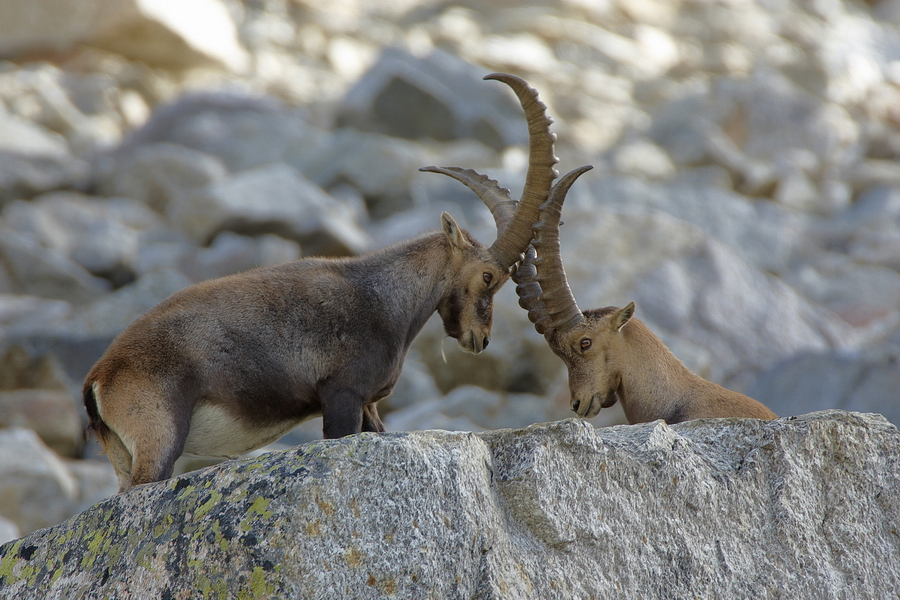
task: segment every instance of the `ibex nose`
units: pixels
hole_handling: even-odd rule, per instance
[[[482,350],[486,349],[488,346],[489,342],[489,338],[487,337],[486,336],[483,340],[483,345]]]
[[[577,412],[580,405],[580,401],[579,400],[576,400],[572,401],[571,406],[572,411]]]

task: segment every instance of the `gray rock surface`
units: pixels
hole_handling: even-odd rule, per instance
[[[385,426],[392,431],[409,431],[429,429],[439,429],[461,431],[481,431],[505,428],[519,428],[534,423],[552,421],[567,416],[568,408],[567,403],[557,404],[543,396],[534,394],[511,394],[489,391],[474,385],[456,387],[447,396],[413,404],[404,409],[392,411],[386,419]]]
[[[191,284],[191,280],[181,272],[173,269],[156,269],[132,283],[65,313],[48,324],[36,318],[17,320],[0,331],[0,338],[6,344],[23,347],[34,356],[49,354],[55,357],[73,380],[79,382],[117,334],[138,317],[173,293]]]
[[[0,516],[0,544],[19,538],[22,534],[17,525],[10,520]]]
[[[254,236],[244,236],[228,231],[224,231],[215,237],[208,247],[198,250],[189,245],[181,260],[176,262],[180,271],[196,282],[248,270],[256,267],[271,266],[301,258],[301,250],[298,243],[274,234],[265,234]],[[159,266],[158,264],[145,265],[148,271]]]
[[[56,524],[82,511],[117,490],[117,482],[114,472],[108,464],[98,461],[65,461],[44,444],[32,430],[21,427],[0,428],[0,452],[4,458],[0,463],[0,514],[16,524],[23,535]]]
[[[82,458],[85,435],[81,414],[80,399],[65,390],[33,389],[17,389],[12,391],[0,391],[0,428],[13,427],[27,428],[35,432],[45,444],[60,456],[75,458]]]
[[[9,391],[23,389],[32,389],[65,390],[68,385],[68,380],[60,365],[52,355],[43,355],[39,357],[32,357],[24,348],[13,345],[0,356],[0,390]]]
[[[227,179],[211,184],[179,202],[169,205],[169,219],[196,241],[205,244],[224,229],[251,234],[275,233],[309,247],[310,255],[344,255],[361,253],[370,245],[367,236],[352,219],[343,218],[340,202],[306,179],[296,169],[281,163],[274,164],[242,171]]]
[[[89,178],[89,165],[83,161],[73,158],[66,154],[55,156],[30,156],[0,151],[0,203],[22,197],[28,197],[44,192],[62,188],[80,187]]]
[[[891,342],[854,352],[814,352],[802,353],[761,373],[748,390],[749,394],[763,402],[779,414],[795,414],[801,408],[812,407],[816,409],[835,408],[862,412],[878,410],[891,422],[900,422],[900,345]]]
[[[351,436],[216,466],[110,498],[64,523],[0,546],[0,598],[139,597],[175,597],[200,594],[232,597],[383,598],[595,598],[698,597],[885,598],[900,587],[900,500],[900,433],[880,416],[832,411],[767,422],[752,420],[702,420],[669,427],[662,422],[597,430],[576,420],[477,434],[438,432]]]
[[[106,196],[122,196],[140,200],[159,213],[166,214],[169,205],[181,200],[187,195],[225,178],[228,173],[221,161],[211,155],[179,145],[161,142],[141,144],[129,151],[115,153],[97,162],[96,184],[100,193]]]
[[[168,144],[171,152],[171,147],[192,149],[219,159],[228,171],[235,172],[265,165],[274,162],[283,162],[300,170],[315,154],[328,137],[324,130],[310,123],[306,112],[286,106],[273,97],[261,97],[244,92],[219,90],[202,93],[186,93],[158,106],[142,126],[132,131],[123,141],[121,150],[126,150],[125,160],[137,159],[147,151],[147,145]],[[216,168],[197,163],[197,159],[181,156],[175,163],[187,163],[183,167],[194,167],[202,174],[207,171],[216,179]],[[113,176],[118,170],[116,152],[103,158],[111,162],[103,172]],[[187,184],[196,185],[197,176],[188,176],[180,178]]]
[[[59,253],[92,274],[101,276],[119,285],[130,281],[144,232],[162,226],[163,220],[143,202],[129,198],[98,198],[70,192],[53,192],[36,197],[30,201],[16,200],[3,207],[2,214],[4,227],[36,240],[44,247]]]
[[[497,150],[527,142],[526,131],[521,127],[516,103],[500,83],[485,85],[466,62],[438,49],[420,58],[396,47],[388,47],[366,73],[349,90],[336,115],[338,125],[410,139],[429,138],[446,141],[462,138],[471,138]]]
[[[444,209],[486,244],[495,236],[493,220],[474,194],[454,180],[416,171],[425,164],[458,165],[486,172],[517,196],[525,176],[525,123],[509,89],[481,77],[496,70],[520,75],[539,91],[554,121],[561,171],[590,163],[596,167],[572,188],[564,210],[562,248],[570,282],[582,309],[638,301],[638,313],[685,363],[706,378],[761,397],[783,416],[834,407],[877,412],[898,423],[894,350],[900,329],[900,2],[685,2],[666,0],[447,3],[206,0],[158,6],[148,0],[31,0],[0,5],[0,356],[13,346],[61,365],[65,382],[52,388],[77,398],[82,377],[119,331],[167,295],[194,282],[317,253],[360,253],[437,228]],[[416,341],[397,395],[381,403],[382,414],[398,428],[495,428],[569,416],[564,366],[530,325],[508,284],[496,297],[491,346],[477,357],[461,353],[433,318]],[[14,397],[42,388],[12,364],[0,361]],[[310,421],[281,443],[294,444],[322,435]],[[615,408],[603,411],[593,425],[622,423],[624,415]],[[21,501],[39,506],[45,499],[32,496]]]
[[[0,238],[0,293],[36,296],[52,299],[56,298],[68,300],[77,303],[84,303],[102,297],[111,287],[108,281],[93,276],[85,269],[60,252],[43,246],[31,236],[4,229]]]

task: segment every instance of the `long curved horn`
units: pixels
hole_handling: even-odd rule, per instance
[[[529,134],[529,164],[521,199],[517,202],[511,199],[507,190],[499,186],[497,182],[472,170],[453,167],[422,167],[420,171],[443,173],[460,181],[475,191],[491,211],[497,224],[498,232],[496,240],[489,248],[490,253],[503,266],[508,269],[518,262],[532,237],[531,227],[539,217],[538,207],[545,201],[554,179],[559,175],[553,167],[558,161],[554,153],[555,134],[550,131],[552,120],[546,114],[546,105],[539,100],[537,91],[532,88],[521,78],[503,73],[494,73],[484,77],[485,80],[496,80],[508,84],[516,94],[525,113]]]
[[[543,334],[550,326],[550,319],[547,314],[546,305],[541,299],[542,289],[537,280],[537,273],[534,263],[537,257],[536,252],[533,246],[529,246],[522,261],[516,271],[512,276],[512,280],[517,284],[515,290],[519,298],[518,304],[528,312],[528,318],[534,325],[538,333]]]
[[[503,82],[511,88],[517,96],[525,113],[529,132],[529,162],[525,183],[519,205],[509,225],[490,247],[490,251],[501,264],[508,268],[520,260],[532,237],[532,227],[539,217],[538,207],[546,200],[554,179],[559,175],[553,166],[559,161],[554,152],[555,134],[550,131],[552,120],[546,114],[547,106],[539,99],[537,91],[529,86],[522,78],[502,73],[493,73],[484,77],[485,80],[495,80]]]
[[[551,328],[561,332],[572,328],[584,318],[568,285],[560,253],[559,232],[561,209],[568,190],[578,177],[594,167],[583,166],[566,174],[551,190],[548,198],[539,208],[540,218],[533,228],[535,237],[532,243],[536,256],[526,258],[516,275],[520,282],[516,289],[520,296],[520,305],[529,310],[529,317],[540,334]],[[535,299],[535,282],[542,292]]]
[[[502,236],[514,215],[518,202],[511,199],[509,190],[501,187],[497,181],[480,174],[471,169],[463,169],[456,167],[445,167],[429,166],[420,168],[419,171],[441,173],[451,177],[463,183],[478,195],[492,213],[497,227],[498,237]]]

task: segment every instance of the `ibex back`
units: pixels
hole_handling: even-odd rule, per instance
[[[700,418],[735,417],[773,419],[776,415],[758,401],[704,379],[693,373],[640,321],[633,317],[636,305],[632,302],[622,308],[609,307],[581,312],[568,286],[560,254],[559,231],[561,208],[570,185],[590,167],[582,167],[567,174],[552,189],[547,200],[540,208],[540,218],[534,226],[534,240],[515,275],[520,305],[529,311],[529,317],[539,333],[543,333],[551,349],[567,365],[572,409],[581,417],[592,418],[602,409],[620,401],[630,424],[661,419],[671,423]]]
[[[477,193],[495,216],[499,236],[489,248],[478,242],[446,213],[441,216],[442,230],[356,258],[303,260],[208,281],[178,291],[132,324],[117,337],[86,377],[82,393],[91,424],[117,473],[121,489],[171,477],[175,460],[183,453],[216,457],[234,457],[272,442],[304,420],[322,414],[324,436],[332,438],[364,431],[384,431],[375,403],[392,392],[410,344],[435,310],[440,314],[445,330],[466,351],[478,354],[488,345],[492,321],[493,297],[527,247],[539,205],[545,200],[555,175],[551,123],[535,91],[519,78],[503,74],[488,75],[513,88],[525,111],[531,138],[529,166],[521,201],[516,202],[492,180],[466,169],[428,167],[462,181]]]

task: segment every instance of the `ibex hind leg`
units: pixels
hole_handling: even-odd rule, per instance
[[[189,428],[189,422],[182,423],[173,418],[155,423],[139,434],[134,441],[134,446],[131,478],[130,482],[132,486],[164,480],[172,477],[175,462],[183,451]]]
[[[179,446],[176,440],[160,438],[151,441],[150,436],[140,434],[132,443],[134,455],[115,431],[110,431],[105,440],[104,449],[116,473],[119,484],[119,491],[123,492],[136,485],[163,480],[171,477],[175,459],[180,456],[183,443]]]
[[[361,430],[365,432],[384,432],[385,428],[381,420],[377,410],[377,405],[374,403],[366,404],[363,410],[363,417]]]
[[[120,492],[128,489],[131,485],[132,455],[126,447],[119,436],[113,431],[110,431],[103,440],[104,451],[111,463],[116,474],[119,485]]]
[[[132,386],[121,383],[112,387],[105,394],[105,398],[129,398],[129,402],[100,402],[104,420],[114,434],[106,448],[107,452],[119,478],[121,492],[133,486],[163,480],[171,477],[175,461],[182,453],[190,422],[190,417],[174,413],[167,407],[179,405],[167,398],[163,389],[150,385],[144,380],[137,379]]]

